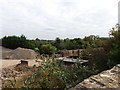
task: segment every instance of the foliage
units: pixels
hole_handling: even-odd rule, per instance
[[[111,30],[109,35],[110,37],[108,39],[102,38],[102,43],[103,41],[102,47],[104,48],[96,48],[89,51],[91,53],[91,57],[89,61],[89,67],[95,69],[99,70],[100,71],[110,68],[111,68],[115,65],[119,63],[120,63],[119,57],[120,53],[120,34],[119,25],[115,25],[117,26]]]
[[[6,36],[2,38],[2,45],[8,48],[14,49],[18,47],[25,47],[27,43],[26,41],[26,37],[23,35],[21,35],[21,37],[14,36],[10,36],[6,37]]]
[[[45,56],[44,59],[44,60],[41,65],[42,66],[32,68],[35,69],[33,73],[25,78],[24,78],[21,80],[16,82],[10,81],[13,83],[9,83],[9,81],[6,82],[6,85],[3,85],[5,89],[6,87],[13,88],[22,88],[26,89],[35,88],[39,88],[43,89],[47,88],[51,89],[56,88],[56,89],[58,88],[65,89],[70,88],[74,86],[85,79],[86,78],[87,78],[92,75],[97,73],[97,71],[95,70],[91,70],[87,67],[83,67],[79,64],[81,63],[74,63],[73,65],[69,66],[65,66],[63,62],[55,59],[53,58],[48,58],[47,56],[45,60]],[[32,70],[31,68],[30,70]]]
[[[55,53],[57,49],[53,46],[51,44],[47,44],[45,45],[41,45],[39,48],[40,55],[41,54],[46,54],[50,55]]]
[[[106,52],[103,48],[97,48],[89,50],[90,55],[91,53],[90,57],[88,65],[89,65],[89,68],[101,71],[106,69],[109,67],[107,66],[108,58]]]
[[[120,56],[120,29],[119,25],[115,25],[117,26],[111,30],[110,35],[111,36],[109,41],[110,43],[108,44],[111,44],[107,46],[111,46],[108,53],[109,61],[108,63],[111,68],[112,66],[117,64],[120,63],[119,56],[120,58],[119,54]],[[112,63],[111,64],[111,62],[112,62]]]
[[[63,62],[55,59],[54,58],[50,58],[46,60],[46,58],[42,63],[42,64],[37,72],[28,79],[33,81],[31,81],[31,85],[29,86],[29,84],[26,86],[30,87],[33,87],[33,83],[34,84],[38,86],[38,87],[49,88],[69,88],[74,86],[78,83],[82,81],[86,78],[93,74],[94,74],[98,73],[94,70],[91,70],[86,67],[82,67],[79,63],[76,63],[69,67],[70,66],[65,66]],[[34,79],[32,78],[33,76],[34,78]],[[27,83],[29,82],[27,81],[26,81]],[[44,74],[43,72],[44,70]],[[44,75],[46,76],[43,76]],[[35,83],[36,81],[36,84]]]
[[[65,39],[61,39],[58,37],[54,40],[41,40],[37,38],[34,40],[33,40],[25,39],[27,38],[23,35],[19,36],[21,37],[17,36],[6,36],[2,38],[2,44],[3,46],[8,48],[13,49],[20,47],[25,48],[32,49],[40,53],[41,54],[49,54],[49,55],[56,52],[56,51],[58,52],[62,50],[65,50],[80,49],[92,48],[97,47],[102,47],[107,39],[108,38],[104,39],[97,36],[92,35],[84,38],[85,39],[77,38],[71,39],[67,38]],[[48,47],[48,51],[47,53],[47,49]]]
[[[55,75],[53,73],[49,72],[46,70],[39,70],[39,71],[33,74],[24,81],[25,86],[29,88],[52,88],[50,89],[55,88],[64,88],[65,87],[64,82]]]

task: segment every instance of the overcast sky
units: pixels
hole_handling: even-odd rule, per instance
[[[118,23],[118,1],[120,0],[0,0],[0,19],[1,17],[0,24],[0,28],[2,33],[1,37],[5,36],[6,35],[19,35],[24,34],[27,38],[32,39],[38,38],[43,39],[55,39],[56,37],[65,38],[76,38],[78,37],[83,38],[84,36],[95,35],[104,36],[104,37],[108,36],[108,33],[113,26],[117,23]]]

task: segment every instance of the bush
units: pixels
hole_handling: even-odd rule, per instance
[[[119,25],[116,25],[115,29],[114,27],[113,29],[110,33],[110,37],[111,35],[109,43],[110,42],[111,42],[110,45],[111,47],[108,53],[109,61],[108,63],[110,67],[111,67],[115,65],[120,63],[119,56],[120,58],[120,29]]]
[[[70,88],[74,86],[90,76],[97,73],[95,70],[91,70],[86,67],[81,67],[80,63],[76,63],[74,64],[70,67],[64,65],[62,61],[59,61],[53,58],[48,58],[47,56],[46,60],[43,61],[41,65],[42,66],[36,67],[34,67],[34,68],[36,72],[35,72],[31,75],[30,75],[26,78],[22,79],[24,80],[18,81],[15,83],[9,83],[9,86],[3,85],[6,87],[10,87],[11,86],[13,88],[22,88],[26,89],[35,88],[39,88],[43,89],[47,88],[51,89],[56,88],[56,89],[58,88],[65,89]],[[15,85],[10,85],[13,84]],[[8,85],[8,83],[6,84]]]
[[[88,63],[89,67],[89,68],[101,71],[106,69],[109,67],[107,65],[108,59],[106,51],[102,48],[97,48],[93,49],[90,51],[91,55]]]
[[[91,70],[87,67],[83,67],[79,64],[81,63],[75,63],[70,67],[64,65],[62,61],[57,60],[53,58],[54,59],[50,59],[46,60],[43,62],[41,68],[42,66],[42,70],[47,71],[47,72],[53,74],[51,75],[55,75],[55,77],[62,81],[63,81],[62,84],[64,87],[65,88],[69,88],[74,86],[85,79],[86,78],[87,78],[91,75],[95,74],[98,72],[95,70]]]
[[[24,81],[25,87],[30,88],[50,88],[48,89],[57,88],[65,88],[65,86],[64,81],[63,81],[60,79],[54,74],[46,70],[39,70],[39,71],[33,74]]]
[[[120,63],[119,57],[120,53],[120,34],[119,25],[115,25],[117,26],[110,31],[110,36],[108,40],[107,38],[107,40],[104,44],[103,48],[99,49],[94,49],[90,51],[91,53],[91,59],[89,61],[89,67],[92,68],[96,69],[100,71],[110,68],[111,68],[115,65],[119,63]]]

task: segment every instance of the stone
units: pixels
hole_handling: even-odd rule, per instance
[[[107,70],[102,72],[97,75],[94,75],[86,79],[74,87],[68,90],[80,90],[78,89],[82,90],[86,89],[84,90],[89,90],[91,88],[97,90],[101,89],[99,88],[104,89],[110,89],[111,90],[111,89],[115,90],[113,89],[120,90],[120,64],[117,65],[112,68],[113,69]]]

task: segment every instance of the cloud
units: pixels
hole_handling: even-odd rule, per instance
[[[118,6],[118,0],[83,0],[34,0],[1,0],[0,3],[0,13],[2,13],[1,17],[0,15],[1,21],[0,23],[2,32],[2,36],[7,35],[19,35],[23,34],[32,39],[38,38],[43,39],[55,39],[56,37],[65,38],[83,37],[87,35],[93,34],[103,36],[108,36],[108,33],[111,27],[112,28],[117,22],[118,14],[117,10]]]

